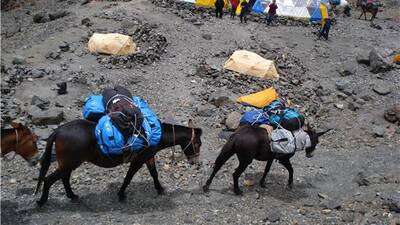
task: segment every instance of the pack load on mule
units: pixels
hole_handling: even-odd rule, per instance
[[[267,129],[271,143],[272,152],[285,154],[289,154],[294,152],[303,150],[311,145],[310,138],[302,129],[305,123],[304,118],[297,110],[288,106],[285,101],[281,99],[278,99],[273,101],[268,105],[261,109],[255,109],[244,113],[240,121],[241,126],[242,125],[250,124],[248,125],[260,126]]]
[[[95,131],[96,139],[102,152],[107,155],[115,155],[122,154],[125,150],[138,151],[148,147],[153,147],[159,144],[161,137],[161,125],[155,113],[151,110],[146,101],[136,96],[130,97],[131,93],[123,87],[117,86],[113,88],[106,88],[101,95],[92,95],[87,98],[83,110],[83,118],[97,123]]]

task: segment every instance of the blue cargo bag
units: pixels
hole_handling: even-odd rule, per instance
[[[244,113],[240,120],[240,124],[260,125],[263,124],[270,124],[268,117],[263,110],[259,109],[255,109]]]
[[[82,113],[84,118],[91,121],[96,122],[98,122],[106,113],[106,111],[103,102],[103,96],[101,95],[90,95],[90,96],[86,98]]]
[[[135,106],[137,106],[141,110],[144,120],[143,118],[142,126],[144,133],[138,135],[134,135],[130,137],[126,142],[123,136],[118,129],[118,128],[113,125],[111,119],[108,115],[102,117],[99,121],[96,127],[95,133],[97,141],[103,153],[107,155],[117,155],[122,154],[124,149],[135,151],[139,151],[147,147],[153,147],[158,146],[161,139],[162,133],[161,128],[161,124],[156,115],[149,107],[147,103],[142,99],[138,97],[133,97],[132,99]]]

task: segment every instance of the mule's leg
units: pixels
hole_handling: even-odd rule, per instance
[[[162,194],[164,193],[164,189],[160,183],[158,179],[158,175],[155,164],[155,158],[153,157],[145,163],[153,179],[155,188],[156,189],[158,194]]]
[[[66,193],[67,197],[71,199],[71,200],[75,200],[79,198],[79,196],[74,194],[71,187],[70,182],[71,172],[73,171],[71,171],[67,172],[62,178],[62,180]]]
[[[291,189],[293,186],[293,168],[290,161],[288,160],[284,160],[279,162],[287,169],[289,173],[288,186]]]
[[[270,170],[271,166],[273,162],[273,158],[272,160],[268,160],[266,166],[262,177],[260,181],[260,186],[263,188],[267,187],[265,185],[265,180],[267,175]]]
[[[55,182],[63,177],[65,173],[63,172],[58,169],[44,179],[44,184],[41,198],[37,202],[38,205],[41,206],[45,204],[48,199],[49,191],[50,188]]]
[[[209,187],[212,182],[212,181],[216,174],[229,158],[233,156],[234,152],[233,153],[230,149],[225,151],[223,149],[222,151],[218,156],[214,164],[214,167],[212,173],[206,182],[206,183],[203,187],[203,191],[205,192],[209,191]]]
[[[234,174],[233,172],[234,189],[234,193],[237,195],[241,195],[243,193],[240,189],[238,184],[238,180],[240,176],[245,170],[247,167],[251,162],[250,160],[250,162],[242,160],[242,161],[239,161],[239,166],[236,168]],[[240,160],[240,158],[238,159]]]
[[[362,19],[361,18],[364,12],[362,11],[358,19]]]
[[[129,169],[124,179],[124,181],[118,193],[119,199],[120,202],[124,201],[126,197],[125,192],[125,191],[127,187],[130,183],[134,175],[140,169],[144,163],[145,162],[134,162],[136,163],[131,162]]]

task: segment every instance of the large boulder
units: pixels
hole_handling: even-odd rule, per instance
[[[237,112],[231,112],[227,117],[225,123],[225,124],[229,131],[230,130],[235,130],[238,126],[241,118],[241,114]]]
[[[64,115],[63,111],[59,110],[48,110],[44,111],[39,108],[36,106],[32,106],[29,110],[29,116],[31,120],[34,125],[56,125],[60,123],[64,120]]]
[[[400,121],[400,104],[397,104],[393,106],[385,111],[384,116],[385,119],[389,122],[394,123],[398,121]]]
[[[384,72],[388,70],[390,66],[380,54],[374,49],[372,50],[371,50],[369,54],[369,58],[370,64],[371,72],[375,73]]]

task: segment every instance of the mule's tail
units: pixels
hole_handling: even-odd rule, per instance
[[[56,131],[52,133],[47,140],[45,151],[43,154],[41,161],[41,167],[39,175],[38,182],[35,192],[35,195],[40,191],[42,183],[43,182],[51,163],[51,161],[52,147],[56,137]]]

